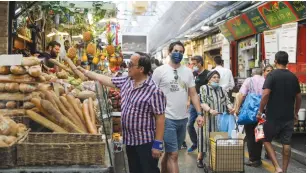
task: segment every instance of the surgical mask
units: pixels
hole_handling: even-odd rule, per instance
[[[194,72],[198,72],[199,70],[200,69],[196,66],[194,66],[193,69]]]
[[[183,54],[182,54],[178,52],[173,52],[171,56],[172,62],[176,63],[174,64],[179,64],[182,60],[183,58]]]
[[[219,87],[219,83],[211,82],[210,84],[214,89],[215,87],[215,89]]]

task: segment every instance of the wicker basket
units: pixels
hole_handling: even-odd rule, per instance
[[[15,142],[11,143],[9,147],[0,147],[0,168],[10,168],[15,166],[16,164],[17,159],[16,158],[17,154],[17,150],[16,146],[18,141],[24,137],[26,137],[28,133],[28,130],[24,135],[24,136],[19,137]]]
[[[29,133],[29,135],[22,140],[17,144],[17,166],[36,166],[47,165],[51,166],[56,165],[104,165],[105,149],[105,143],[102,139],[101,135],[81,134],[77,134],[51,133]]]
[[[11,116],[9,117],[17,123],[21,123],[25,125],[29,128],[30,127],[30,123],[31,119],[27,116]]]

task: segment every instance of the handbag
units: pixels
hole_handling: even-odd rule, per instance
[[[259,108],[261,99],[261,95],[259,94],[257,94],[250,92],[254,90],[252,78],[250,84],[250,89],[244,101],[240,110],[237,123],[240,125],[252,124],[257,123],[257,118],[256,118]]]

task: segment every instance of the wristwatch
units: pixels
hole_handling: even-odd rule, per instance
[[[258,115],[262,115],[262,114],[259,110],[257,114]]]
[[[200,114],[202,117],[202,112],[197,112],[198,117]]]

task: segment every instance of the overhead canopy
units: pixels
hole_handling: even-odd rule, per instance
[[[217,2],[211,1],[189,1],[185,2],[167,1],[150,2],[144,1],[146,2],[141,2],[139,6],[146,6],[143,8],[139,8],[139,13],[135,13],[135,6],[133,3],[123,2],[117,3],[117,7],[119,11],[117,16],[120,22],[121,26],[121,32],[138,33],[147,34],[149,38],[149,51],[152,52],[165,43],[181,34],[196,25],[221,9],[235,2],[233,1],[221,1]]]

